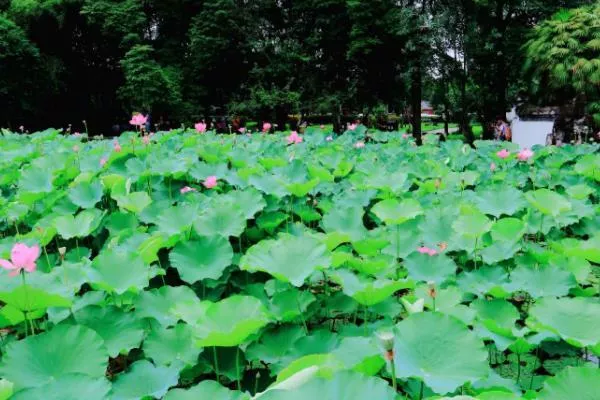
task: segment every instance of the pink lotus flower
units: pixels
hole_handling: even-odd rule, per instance
[[[358,148],[363,148],[365,147],[365,143],[363,141],[359,141],[354,144],[354,145],[355,148],[360,149]]]
[[[496,154],[499,158],[504,159],[506,159],[511,154],[505,149],[502,150],[497,152]]]
[[[208,177],[207,177],[203,183],[203,184],[206,188],[211,189],[217,186],[217,177],[215,176],[210,176]]]
[[[354,131],[356,129],[357,125],[358,124],[353,123],[352,124],[348,124],[347,129],[351,131]]]
[[[113,147],[115,152],[121,152],[122,148],[118,141],[115,139],[113,143]]]
[[[517,157],[519,161],[528,161],[534,154],[534,152],[527,148],[525,148],[518,153]]]
[[[431,248],[425,247],[427,246],[422,246],[417,249],[418,252],[422,254],[428,254],[429,256],[433,256],[437,254],[438,253],[437,250]]]
[[[402,139],[408,139],[409,137],[409,135],[405,133],[403,134],[402,135]]]
[[[241,127],[237,130],[242,134],[244,134],[246,132],[246,128],[245,127]]]
[[[292,131],[290,135],[287,138],[288,145],[289,144],[297,144],[302,142],[303,140],[304,139],[300,136],[298,134],[296,131]]]
[[[106,162],[107,164],[107,159],[103,157],[103,158],[100,159],[100,165],[101,167],[105,166]]]
[[[320,127],[321,130],[325,129],[325,125],[321,124]]]
[[[270,131],[272,127],[272,124],[268,122],[264,122],[266,123],[263,123],[262,131],[265,132],[265,133]]]
[[[206,132],[207,126],[207,124],[202,122],[199,122],[195,124],[195,128],[197,132],[202,133]]]
[[[140,126],[145,125],[147,121],[147,117],[144,116],[140,113],[135,113],[132,118],[129,122],[132,125],[136,126]]]
[[[81,135],[81,133],[79,132],[74,132],[73,136],[76,137],[80,137]]]
[[[490,165],[490,169],[492,173],[493,172],[495,171],[497,166],[496,165],[493,161]]]
[[[146,136],[143,136],[142,140],[144,144],[145,145],[149,145],[150,141],[150,136],[144,135]]]
[[[331,136],[327,136],[325,140],[328,142],[333,141],[333,137],[330,135]]]
[[[185,194],[189,192],[193,192],[197,191],[197,189],[187,186],[184,187],[180,189],[180,191],[181,194]]]
[[[0,259],[0,266],[5,269],[11,271],[9,276],[16,276],[23,270],[30,273],[34,272],[36,269],[36,261],[40,254],[40,250],[37,245],[30,247],[21,243],[16,243],[11,250],[11,261]]]

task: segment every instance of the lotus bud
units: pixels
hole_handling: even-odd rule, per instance
[[[439,189],[441,185],[441,181],[438,177],[435,181],[435,185],[436,189]]]
[[[435,286],[435,282],[431,281],[429,281],[427,282],[428,286],[428,295],[433,299],[435,299],[437,295],[437,291]]]
[[[58,248],[58,250],[61,260],[64,260],[64,258],[66,254],[66,247],[62,247]]]
[[[446,242],[441,242],[438,244],[438,248],[439,247],[441,251],[445,251],[447,249],[448,245]]]
[[[424,299],[420,298],[412,304],[403,297],[399,299],[409,315],[415,314],[416,313],[423,312],[424,308]]]
[[[392,361],[394,357],[394,338],[395,338],[393,333],[389,331],[385,331],[383,332],[379,332],[376,334],[381,344],[381,345],[385,352],[385,357],[387,361]]]

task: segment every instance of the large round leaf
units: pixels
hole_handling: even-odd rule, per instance
[[[111,384],[106,378],[102,377],[92,378],[86,375],[72,374],[53,380],[42,386],[21,391],[16,393],[10,400],[31,400],[35,399],[52,400],[105,400],[111,388]]]
[[[160,326],[154,327],[144,342],[143,349],[146,356],[150,358],[158,365],[169,365],[177,361],[181,362],[185,365],[194,365],[198,358],[199,350],[195,344],[193,338],[193,330],[189,325],[182,323],[168,329]]]
[[[145,266],[142,260],[134,254],[126,253],[122,251],[110,249],[102,252],[93,260],[93,268],[91,282],[97,285],[104,290],[121,294],[129,290],[135,291],[139,291],[146,287],[150,278],[152,277],[149,267]]]
[[[240,269],[251,271],[264,271],[285,282],[289,282],[298,287],[303,285],[305,280],[316,270],[329,267],[331,258],[324,244],[311,236],[302,236],[282,235],[278,240],[264,240],[250,248],[242,258],[240,264]]]
[[[558,297],[567,295],[572,287],[578,286],[572,273],[560,269],[554,265],[549,265],[545,267],[535,268],[524,266],[517,267],[511,274],[511,283],[507,286],[513,291],[521,290],[529,293],[532,297],[536,298],[550,296]]]
[[[180,243],[172,250],[169,256],[172,266],[176,268],[184,281],[191,283],[206,279],[211,279],[215,280],[221,277],[224,270],[231,264],[233,257],[233,251],[229,242],[225,239],[218,236],[212,237],[202,237],[196,240]]]
[[[582,347],[593,346],[600,343],[600,310],[600,304],[597,299],[589,298],[544,298],[537,301],[530,311],[530,319],[527,323],[538,329],[547,329],[559,335],[565,340],[572,344]]]
[[[100,181],[96,181],[90,182],[82,182],[70,189],[68,195],[69,199],[75,204],[82,208],[92,208],[101,200],[103,193],[103,188]]]
[[[212,303],[204,302],[209,304],[205,311],[196,322],[195,329],[195,333],[198,338],[198,345],[203,346],[217,346],[226,347],[237,346],[245,342],[248,338],[270,322],[270,319],[263,304],[256,298],[248,296],[231,296],[217,303]]]
[[[374,279],[355,274],[346,270],[340,270],[332,274],[332,279],[341,285],[345,294],[353,298],[359,303],[367,306],[371,306],[379,303],[391,297],[397,291],[403,289],[412,287],[413,283],[409,281],[396,281],[382,278]]]
[[[598,400],[600,392],[600,369],[585,367],[567,367],[555,376],[548,379],[544,382],[544,386],[537,398],[539,400],[563,400],[567,399],[586,400]]]
[[[217,206],[207,210],[205,213],[198,217],[194,224],[194,228],[199,235],[211,237],[214,236],[221,236],[225,238],[232,236],[237,237],[241,235],[246,226],[246,220],[244,215],[240,209]]]
[[[250,396],[248,394],[235,391],[226,388],[214,381],[202,381],[197,385],[188,389],[179,389],[179,388],[170,390],[162,400],[197,400],[201,399],[220,400],[250,400]]]
[[[163,286],[157,289],[153,289],[142,292],[135,301],[135,312],[139,318],[150,318],[157,321],[164,327],[175,325],[179,317],[175,311],[181,304],[189,305],[196,308],[201,302],[192,289],[187,286],[179,286],[175,287],[167,286]]]
[[[99,225],[104,214],[99,209],[90,209],[80,212],[75,218],[71,215],[66,215],[58,217],[54,220],[54,225],[59,235],[65,239],[78,238],[84,237],[90,235]]]
[[[492,223],[484,214],[477,212],[471,212],[459,216],[452,226],[457,233],[471,238],[478,238],[490,230]]]
[[[486,376],[489,370],[487,362],[487,352],[482,341],[475,336],[463,323],[453,317],[435,312],[413,314],[396,325],[395,346],[395,356],[396,374],[400,379],[415,378],[423,380],[435,393],[444,394],[451,392],[466,383],[478,380]]]
[[[127,354],[131,349],[139,347],[144,335],[144,331],[140,320],[136,319],[133,313],[126,313],[117,307],[111,306],[88,306],[75,313],[75,320],[81,325],[89,327],[98,333],[103,339],[108,350],[109,355],[114,358],[120,353]]]
[[[139,400],[147,397],[160,398],[165,395],[169,388],[177,384],[179,375],[179,370],[177,367],[155,366],[147,360],[140,360],[131,365],[130,370],[125,373],[119,375],[113,384],[111,396],[111,400]]]
[[[93,378],[99,378],[104,377],[108,362],[108,355],[102,339],[96,332],[84,326],[58,325],[49,331],[11,344],[7,347],[0,366],[0,375],[12,382],[19,389],[37,387],[47,384],[58,378],[74,374],[78,374]]]
[[[363,239],[366,235],[367,231],[363,223],[364,208],[356,206],[353,207],[337,207],[332,209],[324,216],[322,221],[323,227],[326,232],[336,232],[347,236],[351,241]]]
[[[255,397],[256,400],[304,400],[308,399],[347,400],[362,400],[366,399],[393,400],[397,397],[392,388],[387,382],[379,378],[369,377],[357,372],[344,371],[338,372],[330,379],[314,376],[314,366],[313,370],[309,369],[304,370]]]
[[[387,199],[376,204],[372,209],[373,213],[381,220],[390,225],[395,225],[403,223],[418,216],[423,214],[423,210],[419,202],[413,199],[407,199],[400,202],[394,199]]]
[[[416,252],[408,256],[404,261],[404,266],[408,271],[409,277],[416,281],[423,281],[427,282],[432,281],[439,285],[451,276],[454,276],[457,267],[454,261],[445,255],[439,254],[432,256]]]
[[[559,194],[546,188],[542,188],[534,191],[528,192],[525,195],[530,204],[542,213],[548,215],[554,216],[555,217],[564,212],[571,210],[572,206],[568,200]]]
[[[477,206],[483,213],[498,217],[504,214],[507,215],[513,215],[524,207],[526,203],[523,196],[523,192],[511,186],[503,186],[501,187],[493,187],[481,193],[474,199]]]

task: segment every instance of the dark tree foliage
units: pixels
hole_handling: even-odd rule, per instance
[[[431,100],[444,119],[459,122],[468,139],[469,123],[475,117],[487,127],[496,115],[504,113],[517,98],[532,94],[540,98],[546,94],[531,89],[523,66],[526,59],[537,59],[522,45],[536,26],[563,8],[574,8],[594,3],[588,0],[143,0],[0,0],[0,126],[36,128],[73,124],[73,130],[83,129],[82,120],[96,133],[106,132],[115,123],[125,124],[133,111],[151,112],[154,122],[160,118],[187,125],[202,118],[230,116],[284,124],[292,113],[302,119],[319,115],[333,123],[341,132],[344,122],[363,112],[365,121],[373,120],[372,115],[390,109],[402,115],[413,109],[413,132],[419,140],[421,99]],[[542,52],[553,48],[539,43],[534,48]],[[550,39],[538,33],[538,42]]]

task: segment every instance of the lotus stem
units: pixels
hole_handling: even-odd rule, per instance
[[[364,332],[366,337],[368,334],[368,329],[367,325],[368,321],[368,307],[369,306],[365,305],[364,312]]]
[[[48,266],[50,266],[50,263],[48,254],[46,248],[46,246],[42,246],[43,250]]]
[[[296,300],[298,308],[303,325],[306,335],[310,334],[309,333],[308,327],[305,319],[302,310],[298,296],[296,296]]]
[[[21,269],[21,274],[23,289],[24,287],[25,305],[28,310],[30,305],[29,303],[28,294],[25,275],[25,271]],[[29,325],[31,325],[32,336],[34,333],[33,328],[29,319],[28,312],[29,311],[24,311],[25,322],[26,328],[26,337],[29,336]]]
[[[516,377],[517,384],[519,383],[521,372],[521,361],[520,354],[517,353],[516,355],[517,357],[517,379]]]
[[[81,256],[79,246],[78,239],[79,238],[75,237],[75,240],[77,252],[78,262]]]
[[[424,381],[421,381],[420,388],[419,400],[422,400],[424,395]]]
[[[214,365],[216,376],[216,381],[219,382],[220,378],[219,374],[219,370],[217,354],[216,346],[213,346],[213,355]]]
[[[400,245],[399,240],[400,242],[400,226],[398,223],[396,226],[396,261],[397,263],[399,259]]]
[[[394,392],[397,392],[397,380],[396,376],[395,359],[395,354],[392,350],[392,359],[390,360],[391,366],[392,381],[392,385]]]
[[[237,388],[240,392],[241,390],[241,384],[239,358],[239,354],[240,350],[239,345],[236,350],[236,355],[235,360],[236,366],[237,384]]]
[[[529,390],[532,390],[533,382],[535,374],[535,372],[539,358],[539,345],[536,349],[536,359],[535,359],[531,377],[529,386]],[[587,351],[587,348],[586,349]]]
[[[254,394],[255,396],[258,392],[258,388],[260,376],[260,371],[257,371],[256,375],[255,376]]]

